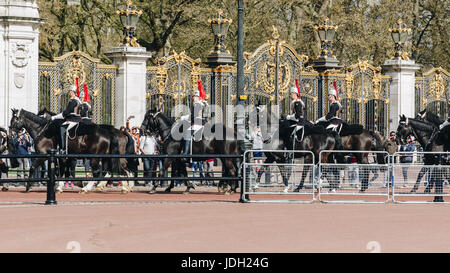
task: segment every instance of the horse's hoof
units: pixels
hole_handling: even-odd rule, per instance
[[[103,192],[104,188],[102,187],[96,187],[96,191],[98,191]]]
[[[9,189],[5,187],[3,187],[1,191],[4,192],[8,191]]]
[[[63,193],[63,190],[57,190],[56,193],[59,194]]]
[[[80,189],[79,194],[87,194],[88,193],[87,190],[81,190]]]
[[[121,194],[127,194],[130,192],[127,190],[123,190],[122,189]]]
[[[228,191],[225,191],[224,193],[225,195],[229,195],[232,194]]]
[[[165,191],[165,193],[170,193],[171,191],[171,189],[167,188]]]

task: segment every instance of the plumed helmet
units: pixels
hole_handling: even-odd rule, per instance
[[[200,97],[200,91],[197,89],[195,89],[193,93],[193,96],[197,96]]]
[[[77,91],[75,90],[77,90],[75,85],[70,85],[66,92],[64,93],[67,94],[72,91],[75,92]]]
[[[337,97],[337,93],[335,89],[330,89],[329,91],[329,95],[335,95],[333,96]]]
[[[298,95],[298,90],[296,86],[291,86],[290,91],[290,93],[296,93],[294,94]]]

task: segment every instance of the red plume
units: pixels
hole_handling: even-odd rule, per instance
[[[79,79],[80,78],[76,77],[76,85],[77,97],[80,97],[79,88]]]
[[[334,88],[336,92],[336,99],[339,100],[339,94],[338,93],[336,81],[334,81],[333,84]]]
[[[87,85],[88,84],[84,83],[84,97],[83,102],[87,102],[90,103],[91,101],[90,102],[90,97],[88,91]]]
[[[299,83],[299,79],[296,79],[296,86],[298,91],[298,95],[300,99],[301,97],[301,95]]]
[[[206,94],[202,85],[201,80],[198,80],[198,89],[200,94],[200,98],[203,100],[205,100],[206,96]]]

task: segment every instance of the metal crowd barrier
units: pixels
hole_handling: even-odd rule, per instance
[[[390,158],[388,153],[383,151],[337,151],[325,150],[320,152],[319,161],[319,170],[318,174],[319,182],[319,201],[326,203],[385,203],[389,201],[389,193],[390,169],[389,160],[385,160]],[[368,153],[369,161],[375,162],[371,164],[360,164],[352,163],[353,156],[362,156]],[[326,158],[327,154],[329,155],[328,160],[330,160],[330,156],[334,155],[339,156],[344,159],[346,163],[322,163]],[[379,157],[383,162],[376,162]]]
[[[74,159],[85,158],[89,159],[96,158],[133,158],[174,159],[188,158],[206,160],[204,159],[215,158],[219,159],[224,158],[234,158],[242,161],[242,155],[220,155],[202,154],[186,155],[182,154],[178,155],[160,155],[156,154],[152,155],[131,155],[109,154],[104,155],[100,154],[71,154],[65,155],[57,154],[55,150],[50,150],[48,154],[28,155],[0,155],[0,159],[10,159],[14,158],[19,159],[32,159],[45,158],[48,162],[47,177],[43,178],[29,178],[3,179],[5,178],[0,179],[0,185],[11,183],[43,182],[47,182],[47,199],[45,203],[47,205],[52,205],[57,204],[55,190],[56,182],[87,182],[94,181],[98,182],[107,180],[108,181],[229,181],[227,182],[235,181],[242,182],[242,176],[230,177],[147,177],[139,177],[131,176],[125,177],[121,176],[95,177],[56,177],[55,172],[57,161],[57,159],[64,158],[76,158]]]
[[[392,194],[392,199],[394,203],[417,203],[440,202],[448,203],[450,201],[448,197],[446,202],[444,198],[450,196],[450,152],[398,152],[393,155],[392,166],[393,173]]]
[[[0,159],[33,159],[44,158],[48,163],[47,175],[43,177],[21,178],[1,177],[0,182],[0,187],[10,183],[43,182],[47,184],[47,199],[45,203],[49,205],[56,204],[55,188],[56,182],[77,181],[75,182],[104,181],[236,181],[241,183],[241,202],[276,202],[311,203],[315,201],[315,189],[318,189],[318,200],[325,203],[385,203],[389,201],[391,192],[393,203],[409,203],[450,202],[450,152],[398,152],[390,157],[387,152],[371,151],[321,151],[318,166],[314,166],[314,156],[311,151],[273,150],[250,150],[241,155],[109,155],[95,155],[79,154],[59,155],[53,149],[49,154],[29,155],[0,155]],[[235,177],[138,177],[133,176],[97,177],[78,177],[72,178],[56,177],[55,172],[56,163],[59,158],[151,158],[155,159],[178,158],[206,159],[211,158],[236,158],[241,162],[239,175]],[[326,153],[359,154],[369,153],[369,157],[384,158],[384,163],[377,162],[372,164],[336,163],[322,163]],[[285,164],[257,162],[253,152],[272,153],[281,153],[288,159]],[[312,163],[299,162],[292,157],[293,153],[312,156]],[[301,189],[297,190],[303,175],[305,179]],[[412,162],[404,162],[407,157],[412,158]],[[432,165],[426,164],[432,160]]]
[[[269,203],[278,202],[301,203],[310,203],[314,202],[314,175],[315,171],[314,164],[314,155],[311,151],[285,150],[281,151],[273,150],[250,150],[245,152],[244,156],[243,173],[243,202],[256,202]],[[271,163],[257,162],[257,160],[261,160],[260,156],[255,158],[254,153],[264,153],[267,159],[267,154],[272,152],[281,154],[289,158],[286,163],[281,164],[276,162]],[[293,152],[302,156],[311,155],[311,163],[297,163],[298,159],[293,158]],[[303,174],[305,177],[301,189],[299,188]]]

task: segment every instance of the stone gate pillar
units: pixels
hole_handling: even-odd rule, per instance
[[[403,114],[407,117],[415,117],[415,72],[420,69],[420,65],[416,64],[414,60],[409,60],[393,59],[391,60],[387,60],[382,67],[385,75],[393,77],[390,86],[390,100],[389,127],[393,132],[398,128],[399,116]]]
[[[146,63],[147,59],[151,58],[151,53],[147,52],[145,48],[139,47],[123,47],[114,48],[111,52],[105,54],[119,67],[116,79],[115,127],[120,128],[121,126],[125,126],[127,118],[132,115],[136,117],[130,121],[130,126],[140,126],[144,118],[146,111],[146,90],[147,92],[146,77],[147,67]]]
[[[38,7],[36,0],[0,0],[0,114],[0,126],[5,127],[9,126],[9,122],[12,114],[10,108],[25,109],[34,112],[38,111],[38,68],[39,50],[38,46],[39,42],[39,26],[42,21],[39,16]]]

